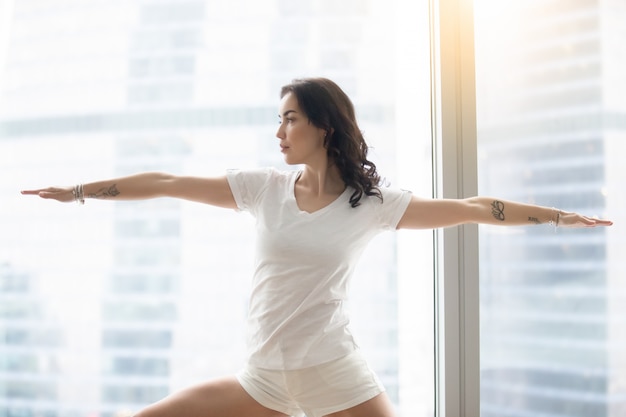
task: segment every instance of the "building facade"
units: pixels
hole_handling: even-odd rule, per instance
[[[626,138],[626,84],[614,73],[624,66],[623,25],[616,22],[626,20],[626,9],[620,2],[583,1],[533,1],[498,6],[497,10],[477,9],[477,83],[480,193],[613,218],[617,223],[622,216],[623,187],[619,185],[617,154]],[[622,323],[625,316],[617,300],[623,300],[624,285],[614,277],[624,271],[617,251],[624,244],[616,229],[556,230],[548,225],[512,231],[484,228],[481,233],[481,416],[621,416],[626,406],[623,381],[626,369],[620,359],[625,344],[617,331],[616,322]]]
[[[42,180],[70,184],[152,170],[199,175],[222,174],[225,169],[275,165],[285,170],[275,137],[279,87],[298,76],[323,75],[336,80],[355,101],[366,136],[377,139],[374,158],[392,182],[396,176],[395,78],[394,31],[389,29],[398,13],[382,1],[349,1],[339,7],[332,1],[136,1],[36,2],[16,0],[4,9],[11,24],[2,42],[7,45],[0,86],[0,161],[12,177],[0,182],[3,194],[11,195],[16,179],[22,188],[41,186]],[[254,247],[251,216],[178,201],[162,200],[118,203],[88,201],[84,208],[15,202],[3,207],[0,296],[0,417],[56,417],[91,416],[112,417],[143,406],[191,383],[237,371],[245,357],[245,318]],[[395,237],[391,234],[376,240],[367,254],[367,265],[360,268],[353,295],[354,310],[363,316],[354,329],[395,403],[399,404],[398,313],[398,283]],[[26,223],[41,230],[18,230]]]

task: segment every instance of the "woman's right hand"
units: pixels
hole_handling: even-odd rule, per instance
[[[47,199],[51,199],[56,200],[60,202],[72,202],[76,201],[73,191],[75,187],[48,187],[43,189],[25,190],[21,191],[21,195],[37,195],[42,198]]]

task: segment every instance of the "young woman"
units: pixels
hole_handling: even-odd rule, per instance
[[[70,187],[52,187],[22,192],[63,202],[82,201],[86,199],[136,200],[167,196],[200,202],[220,207],[250,211],[257,219],[258,251],[248,316],[250,354],[245,367],[238,375],[201,384],[165,398],[138,413],[136,417],[276,417],[280,416],[389,417],[395,415],[383,387],[360,353],[347,326],[348,319],[343,307],[348,282],[361,252],[374,235],[385,230],[447,227],[469,223],[505,225],[532,225],[550,223],[559,227],[582,227],[609,226],[611,222],[551,208],[484,197],[461,199],[421,199],[406,191],[382,187],[375,165],[367,159],[368,148],[358,127],[352,102],[337,85],[328,79],[316,78],[297,80],[282,88],[279,112],[280,126],[276,135],[286,163],[303,166],[300,171],[283,172],[273,169],[229,171],[222,177],[206,178],[156,173],[146,173]]]

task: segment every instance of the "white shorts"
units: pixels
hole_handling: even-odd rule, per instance
[[[237,379],[247,393],[263,406],[294,417],[320,417],[350,408],[371,399],[385,391],[384,387],[358,350],[344,357],[327,363],[307,368],[295,370],[271,370],[257,368],[249,365],[237,375]]]

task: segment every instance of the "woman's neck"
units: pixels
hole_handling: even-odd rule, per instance
[[[315,169],[307,165],[305,165],[304,169],[297,181],[297,185],[301,190],[305,190],[312,195],[324,196],[325,195],[340,195],[345,189],[346,185],[341,178],[339,169],[335,166],[329,166],[321,170]]]

